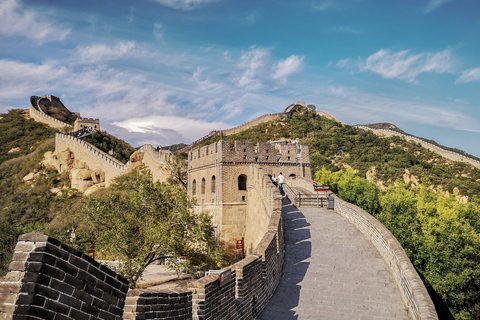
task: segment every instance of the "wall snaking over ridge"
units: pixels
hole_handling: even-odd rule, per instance
[[[73,126],[50,116],[38,109],[33,105],[35,99],[35,102],[38,97],[32,96],[31,98],[29,110],[30,112],[30,117],[34,119],[35,121],[43,123],[55,129],[62,129],[66,127],[70,128],[68,129],[73,129]]]

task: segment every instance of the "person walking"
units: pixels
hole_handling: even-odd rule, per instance
[[[273,176],[271,179],[273,183],[276,187],[278,187],[277,178],[274,173]]]
[[[284,179],[285,179],[283,175],[282,176],[282,172],[280,172],[279,177],[278,175],[277,180],[279,188],[281,194],[284,195],[283,187]]]

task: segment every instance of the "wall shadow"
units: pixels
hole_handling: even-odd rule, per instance
[[[282,274],[279,284],[273,296],[257,319],[267,320],[268,319],[297,319],[298,317],[293,309],[299,304],[301,286],[299,284],[304,278],[309,267],[310,263],[305,260],[311,257],[312,247],[310,239],[311,239],[310,226],[303,213],[293,206],[287,198],[283,198],[283,207],[282,211],[284,232],[285,248],[285,253]]]

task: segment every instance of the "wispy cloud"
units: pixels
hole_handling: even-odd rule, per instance
[[[50,62],[46,62],[42,64],[25,63],[9,60],[0,60],[0,82],[3,84],[0,87],[0,99],[9,99],[19,97],[25,95],[25,93],[37,93],[43,89],[56,87],[56,81],[67,74],[68,71],[66,67],[58,66],[54,63]]]
[[[361,32],[360,30],[354,27],[350,26],[336,26],[332,28],[332,31],[339,33],[354,34],[360,34]]]
[[[432,12],[433,11],[439,7],[453,0],[429,0],[429,1],[425,9],[425,12],[428,13]]]
[[[335,3],[333,1],[329,0],[324,0],[326,1],[322,1],[319,3],[313,3],[312,6],[314,10],[319,11],[325,11],[331,9],[335,7]]]
[[[401,51],[394,53],[389,50],[382,49],[370,56],[365,60],[360,59],[355,62],[350,59],[344,59],[339,61],[336,65],[340,68],[350,68],[353,62],[360,72],[370,71],[378,74],[384,78],[389,79],[400,79],[409,82],[415,82],[418,75],[428,72],[439,73],[454,73],[454,59],[449,49],[436,53],[426,53],[412,54],[407,50]]]
[[[456,83],[467,83],[476,81],[480,81],[480,68],[474,68],[472,69],[471,69],[464,71],[456,81]]]
[[[135,16],[135,9],[136,11],[135,7],[131,7],[130,10],[128,17],[127,17],[129,24],[132,24],[134,22]]]
[[[201,120],[175,116],[150,116],[143,118],[134,118],[119,122],[114,122],[113,124],[128,130],[130,132],[147,133],[160,133],[166,130],[172,130],[176,132],[180,132],[187,140],[195,140],[213,130],[217,130],[226,128],[229,126],[223,122],[210,122]]]
[[[91,46],[81,47],[77,48],[75,54],[75,59],[79,62],[88,64],[106,62],[115,60],[119,59],[123,57],[131,57],[136,56],[138,57],[141,53],[140,49],[137,47],[136,43],[130,41],[128,42],[120,42],[115,44],[115,45],[97,44]]]
[[[221,1],[219,0],[154,0],[157,2],[165,6],[170,7],[175,9],[188,10],[192,9],[201,5],[209,3]]]
[[[272,78],[276,80],[280,80],[284,83],[286,82],[286,78],[292,74],[297,72],[301,69],[304,57],[300,57],[295,55],[292,55],[284,60],[280,60],[280,61],[274,64],[272,68],[273,72]]]
[[[159,23],[154,23],[153,33],[155,38],[159,40],[163,39],[163,24]]]
[[[35,11],[28,9],[24,6],[22,6],[18,0],[4,0],[0,2],[0,34],[7,36],[23,36],[39,44],[54,41],[62,41],[69,35],[70,29],[58,27],[49,21],[41,14]]]
[[[261,89],[261,82],[258,77],[262,69],[264,69],[270,57],[270,50],[263,48],[253,46],[240,57],[238,64],[239,69],[243,70],[243,72],[239,78],[236,81],[237,86],[247,89],[252,90]]]
[[[414,98],[411,99],[407,97],[401,98],[385,97],[377,94],[361,91],[354,87],[350,87],[338,85],[331,85],[323,87],[318,93],[321,103],[317,104],[317,109],[321,109],[330,112],[334,115],[341,115],[340,119],[349,123],[359,123],[390,122],[398,124],[412,122],[424,125],[460,130],[471,132],[480,132],[479,128],[480,124],[478,120],[471,116],[460,111],[451,108],[451,102],[445,103],[440,101],[433,103],[421,102]]]

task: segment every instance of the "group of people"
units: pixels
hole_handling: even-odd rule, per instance
[[[274,173],[271,179],[274,185],[277,186],[278,186],[279,190],[282,195],[284,194],[283,187],[284,179],[285,179],[281,171],[280,173],[277,177]]]

